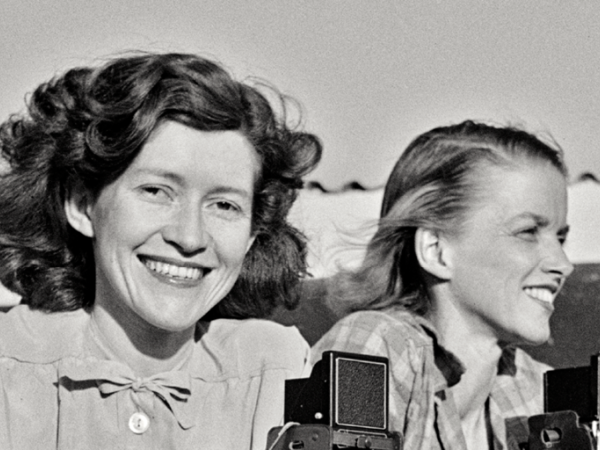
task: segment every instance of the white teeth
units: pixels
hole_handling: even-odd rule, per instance
[[[157,261],[145,259],[144,264],[151,270],[160,274],[175,278],[182,279],[196,280],[200,278],[201,270],[197,268],[184,267]]]
[[[526,294],[535,299],[544,302],[548,303],[552,303],[554,296],[550,290],[545,288],[525,288],[524,290]]]

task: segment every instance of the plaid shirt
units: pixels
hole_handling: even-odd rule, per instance
[[[459,382],[464,369],[457,358],[438,344],[435,332],[428,321],[404,310],[391,309],[384,311],[363,311],[351,314],[338,322],[312,349],[312,364],[320,360],[323,351],[330,350],[385,356],[390,360],[390,430],[402,432],[405,440],[404,448],[408,450],[467,450],[459,417],[450,387]],[[551,368],[534,360],[520,349],[506,348],[499,363],[498,374],[487,402],[494,450],[519,450],[528,439],[529,434],[527,420],[529,416],[543,413],[543,373]]]

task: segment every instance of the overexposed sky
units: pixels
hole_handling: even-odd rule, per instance
[[[220,60],[239,77],[261,76],[298,99],[304,107],[306,128],[319,134],[325,143],[325,154],[321,166],[311,177],[333,189],[355,179],[369,186],[382,185],[401,151],[414,136],[432,127],[469,118],[524,125],[532,132],[549,132],[565,150],[573,179],[586,170],[600,175],[600,5],[597,0],[542,0],[534,1],[512,0],[182,0],[170,1],[148,0],[4,0],[0,9],[0,118],[22,109],[25,94],[56,73],[76,65],[87,64],[120,51],[133,49],[194,52]]]

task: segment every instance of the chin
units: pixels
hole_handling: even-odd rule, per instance
[[[150,325],[160,332],[165,333],[178,333],[186,331],[195,326],[196,322],[190,322],[188,316],[185,320],[165,320],[162,318],[160,318],[164,320],[157,320],[147,321]]]
[[[501,346],[514,345],[537,346],[547,343],[551,338],[551,333],[549,323],[544,325],[539,325],[535,327],[530,326],[526,328],[522,329],[505,330],[505,333],[500,340]]]
[[[522,336],[522,340],[521,344],[532,346],[537,346],[542,345],[548,342],[551,338],[551,334],[549,330],[547,330],[534,335]]]

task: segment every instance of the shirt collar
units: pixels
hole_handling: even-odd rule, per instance
[[[434,360],[435,364],[443,376],[448,387],[451,387],[457,384],[465,371],[465,368],[461,361],[451,352],[443,347],[439,342],[436,330],[431,322],[421,316],[415,316],[417,322],[426,334],[430,337],[433,346]]]
[[[413,315],[418,324],[431,339],[433,347],[434,357],[435,364],[442,374],[447,384],[447,387],[452,387],[458,383],[466,369],[459,358],[440,344],[437,333],[432,323],[422,316]],[[503,349],[498,365],[498,375],[512,376],[516,376],[517,371],[516,360],[516,348],[508,346]]]
[[[516,356],[516,348],[511,346],[503,348],[502,354],[498,364],[498,375],[503,375],[515,377],[517,373]]]

